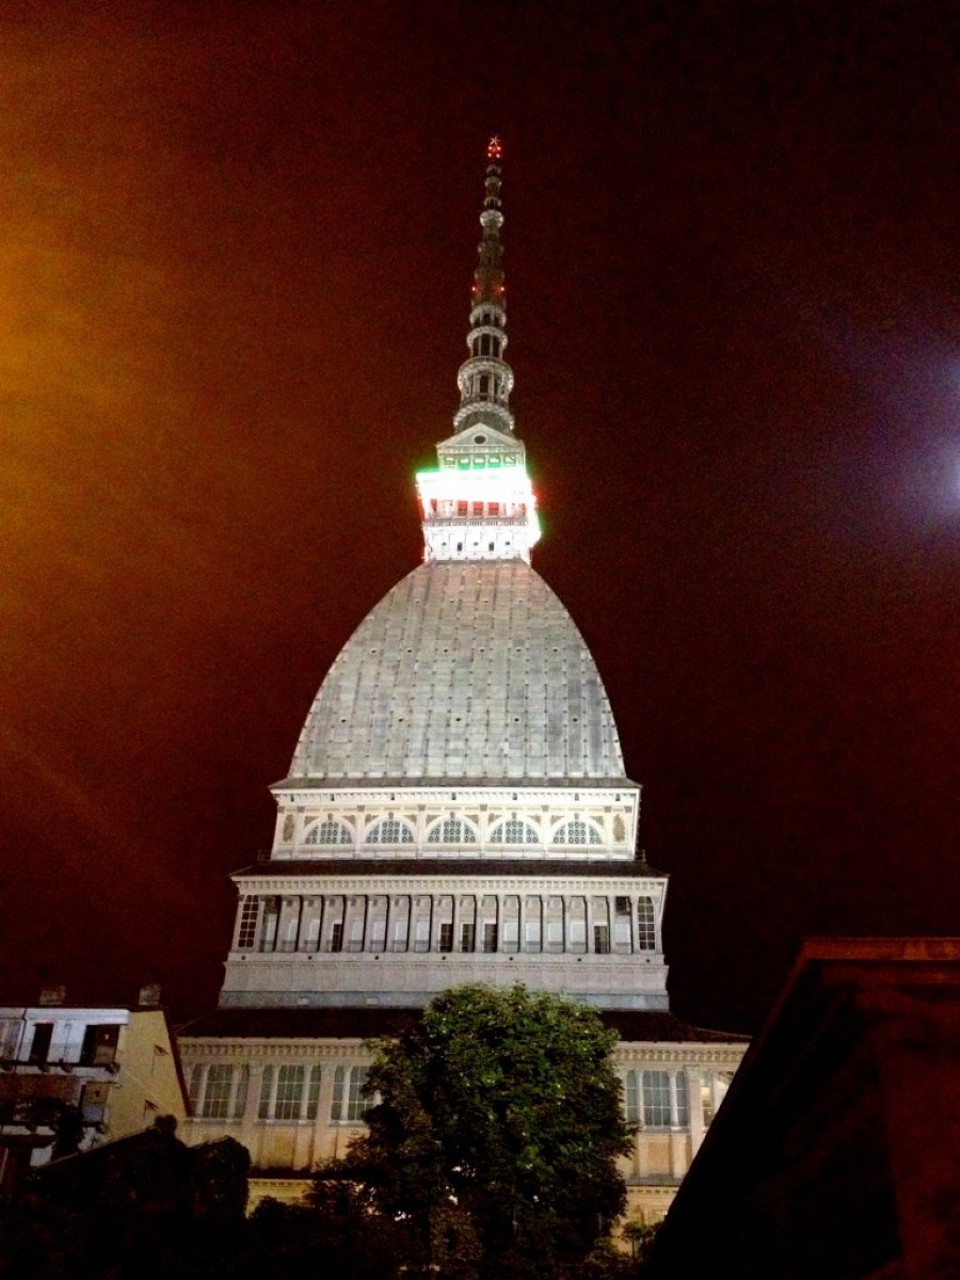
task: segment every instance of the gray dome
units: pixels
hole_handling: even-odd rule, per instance
[[[624,779],[623,759],[610,705],[591,654],[561,601],[530,566],[521,560],[436,562],[419,566],[392,589],[367,616],[338,655],[311,707],[291,766],[291,780],[358,781],[375,780],[489,782],[504,780]]]

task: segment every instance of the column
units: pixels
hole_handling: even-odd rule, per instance
[[[462,917],[461,908],[461,895],[454,890],[453,897],[453,912],[452,916],[453,928],[453,934],[452,953],[458,953],[461,949],[461,921]]]
[[[250,1062],[246,1102],[243,1115],[241,1119],[240,1142],[249,1150],[251,1157],[251,1163],[255,1166],[260,1163],[260,1148],[258,1129],[258,1111],[264,1063],[255,1060]]]
[[[690,1111],[690,1134],[691,1156],[695,1155],[701,1144],[704,1136],[706,1127],[704,1117],[701,1077],[703,1069],[700,1065],[687,1065],[687,1071]]]
[[[334,1061],[324,1058],[321,1063],[322,1069],[320,1091],[316,1116],[314,1121],[312,1135],[313,1161],[317,1163],[331,1158],[333,1154],[333,1147],[331,1139],[330,1120],[333,1093]]]

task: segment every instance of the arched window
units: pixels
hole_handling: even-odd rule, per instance
[[[539,841],[536,829],[530,822],[517,818],[512,818],[501,821],[494,826],[490,834],[490,844],[535,844]]]
[[[430,844],[441,844],[448,845],[477,843],[477,837],[475,832],[468,824],[457,818],[449,817],[432,827],[426,840]]]
[[[553,844],[578,846],[589,845],[601,845],[603,842],[601,834],[593,823],[577,818],[563,823],[555,832],[553,838]]]
[[[305,844],[312,845],[347,845],[352,843],[352,835],[349,828],[342,822],[332,819],[325,819],[310,828],[305,836]]]
[[[415,840],[413,829],[406,822],[392,817],[388,817],[375,824],[367,834],[366,843],[376,845],[414,844]]]

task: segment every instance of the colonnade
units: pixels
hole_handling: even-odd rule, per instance
[[[354,953],[480,952],[485,953],[627,954],[660,950],[654,902],[652,896],[552,894],[376,894],[266,895],[241,898],[234,949],[265,952]]]

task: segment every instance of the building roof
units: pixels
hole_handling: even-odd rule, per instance
[[[395,1033],[421,1016],[423,1008],[245,1008],[220,1008],[180,1028],[179,1038],[298,1039],[350,1039],[365,1040]],[[745,1037],[698,1029],[665,1011],[624,1011],[603,1010],[599,1013],[605,1025],[616,1030],[623,1041],[653,1043],[745,1043]]]
[[[625,779],[620,744],[609,702],[591,654],[565,607],[538,574],[521,560],[424,563],[404,578],[370,612],[341,651],[313,702],[292,762],[290,784],[322,780],[332,785],[391,778],[424,785],[453,779],[479,782]]]

